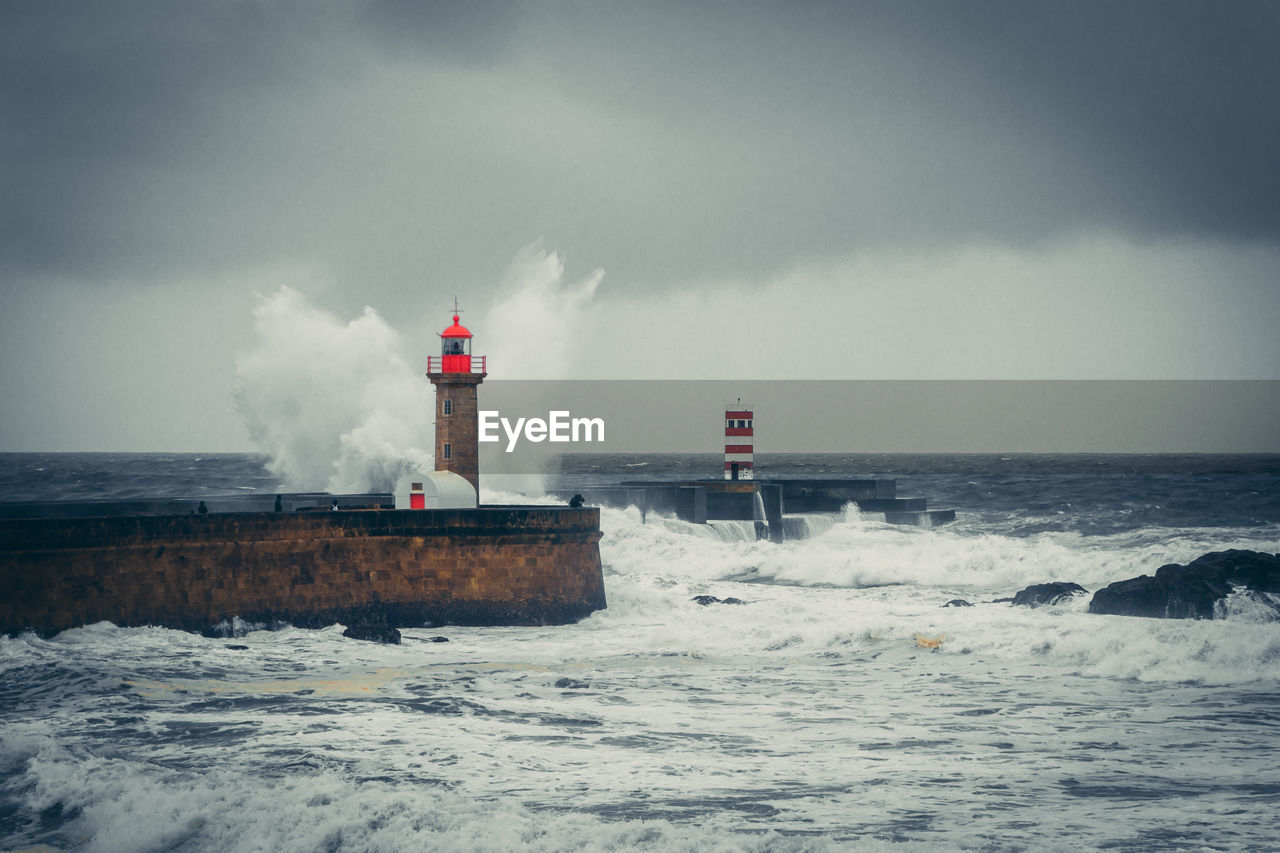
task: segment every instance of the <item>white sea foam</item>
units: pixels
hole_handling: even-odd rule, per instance
[[[1127,534],[1088,537],[1073,533],[1045,533],[1026,537],[954,531],[946,527],[929,529],[883,523],[849,510],[842,516],[813,526],[814,536],[790,539],[780,545],[755,541],[752,523],[718,522],[693,526],[651,514],[646,526],[635,511],[620,515],[605,509],[606,543],[622,539],[629,543],[630,553],[618,556],[630,562],[643,562],[645,548],[655,549],[665,562],[674,559],[673,552],[688,550],[678,561],[700,576],[719,571],[721,577],[814,586],[866,587],[904,585],[979,590],[1010,595],[1028,584],[1071,580],[1091,590],[1115,581],[1148,573],[1167,563],[1186,562],[1209,551],[1235,547],[1274,552],[1280,548],[1280,541],[1264,533],[1260,539],[1232,532],[1226,539],[1219,529],[1164,531],[1159,535]],[[707,539],[742,543],[742,548],[710,548]]]
[[[1088,615],[1088,593],[1047,608],[1032,609],[991,602],[1033,583],[1061,580],[1082,583],[1089,592],[1114,581],[1153,571],[1165,562],[1184,562],[1212,548],[1198,530],[1133,549],[1111,537],[1045,534],[1027,538],[955,535],[944,529],[922,530],[872,522],[853,514],[815,538],[778,544],[708,535],[707,527],[649,515],[647,523],[634,511],[603,510],[602,556],[610,573],[610,615],[624,614],[624,621],[644,612],[671,621],[671,631],[692,646],[724,653],[759,653],[783,647],[816,653],[845,649],[861,652],[884,643],[913,647],[916,635],[948,637],[938,650],[943,654],[974,654],[1100,676],[1220,684],[1280,679],[1280,636],[1266,620],[1274,611],[1248,594],[1233,596],[1224,606],[1223,621],[1158,620]],[[752,608],[717,608],[715,616],[692,623],[660,613],[664,609],[695,611],[689,599],[698,593],[752,600]],[[975,607],[941,608],[951,598],[970,598]],[[1266,551],[1276,543],[1245,541],[1234,544]],[[699,630],[710,622],[716,626],[705,637]]]
[[[32,726],[5,741],[3,761],[23,760],[28,784],[27,807],[42,811],[56,807],[65,812],[80,811],[71,828],[82,840],[74,849],[90,853],[133,853],[140,850],[220,850],[234,853],[335,850],[416,851],[426,849],[470,851],[652,850],[693,851],[716,849],[731,851],[824,850],[832,845],[767,832],[726,836],[724,829],[708,829],[661,820],[607,820],[574,811],[531,811],[512,796],[478,796],[428,785],[397,785],[371,780],[359,781],[342,772],[305,772],[283,776],[254,776],[233,765],[196,775],[139,762],[68,751],[46,727]]]
[[[1280,594],[1261,592],[1238,586],[1229,595],[1215,603],[1213,617],[1217,619],[1263,624],[1280,621]]]

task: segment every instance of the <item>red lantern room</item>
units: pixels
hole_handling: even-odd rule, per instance
[[[461,325],[459,315],[453,314],[453,324],[440,334],[442,348],[440,357],[429,357],[428,373],[486,373],[485,357],[481,356],[473,360],[471,353],[472,334],[467,328]]]

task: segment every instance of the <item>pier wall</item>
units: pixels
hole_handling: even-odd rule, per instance
[[[606,605],[599,551],[599,510],[594,508],[540,507],[483,507],[475,510],[339,511],[315,513],[235,513],[195,515],[70,518],[0,519],[0,633],[31,629],[44,634],[105,620],[124,626],[156,625],[202,631],[237,616],[249,622],[285,621],[301,627],[318,627],[336,622],[411,627],[427,624],[555,624],[575,621]]]
[[[643,513],[653,510],[695,523],[717,520],[755,521],[758,536],[778,542],[786,540],[786,515],[838,513],[851,502],[863,513],[883,513],[886,522],[927,527],[939,526],[955,520],[955,510],[929,510],[925,497],[898,497],[896,479],[812,479],[711,480],[674,482],[633,481],[611,486],[580,486],[576,489],[562,489],[551,493],[565,499],[580,493],[588,504],[622,507],[635,506]],[[807,529],[802,526],[792,526],[792,531]]]
[[[860,503],[879,500],[893,500],[896,495],[896,479],[795,479],[775,481],[783,487],[783,495],[787,511],[793,513],[816,512],[837,512],[848,502]]]

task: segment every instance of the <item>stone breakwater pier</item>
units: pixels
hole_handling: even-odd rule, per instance
[[[460,324],[455,304],[454,322],[441,333],[441,356],[429,356],[427,376],[436,388],[435,472],[406,474],[393,495],[339,495],[308,493],[178,499],[0,504],[0,634],[32,630],[44,635],[105,620],[121,626],[151,625],[208,632],[241,618],[244,622],[319,627],[340,622],[357,629],[415,627],[440,624],[519,625],[570,623],[606,606],[599,542],[601,535],[598,508],[527,506],[478,506],[477,389],[487,375],[487,358],[471,355],[471,332]]]
[[[579,492],[588,504],[626,508],[634,505],[644,513],[651,511],[673,515],[682,520],[701,524],[710,521],[740,521],[755,522],[758,537],[780,542],[804,529],[785,522],[798,516],[839,513],[847,504],[855,504],[862,513],[882,513],[887,523],[932,527],[955,521],[955,510],[929,509],[925,497],[898,497],[895,479],[824,479],[748,480],[699,480],[680,482],[656,482],[642,481],[554,490],[554,494],[563,497]]]
[[[11,634],[29,629],[43,635],[104,620],[123,626],[152,625],[206,632],[236,617],[246,621],[316,627],[334,624],[415,627],[429,624],[516,625],[570,623],[606,606],[600,555],[599,509],[532,506],[486,506],[473,509],[395,510],[344,510],[317,512],[238,512],[157,516],[135,515],[58,518],[0,518],[0,632]]]

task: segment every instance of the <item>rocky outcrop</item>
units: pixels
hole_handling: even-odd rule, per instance
[[[365,626],[349,626],[343,633],[344,637],[387,644],[401,644],[402,638],[400,631],[393,627],[385,626]]]
[[[1114,583],[1096,592],[1089,606],[1090,613],[1167,618],[1209,619],[1214,617],[1215,606],[1240,586],[1257,593],[1280,593],[1280,555],[1233,549],[1204,555],[1186,565],[1168,564],[1157,569],[1154,577],[1145,575]]]
[[[717,597],[709,595],[699,595],[692,598],[691,601],[703,606],[714,604],[742,605],[747,603],[740,599],[732,597],[721,599]]]
[[[939,606],[946,608],[947,607],[972,607],[973,605],[968,601],[961,599],[953,599]]]
[[[1012,600],[1012,605],[1019,606],[1037,607],[1057,604],[1070,599],[1076,595],[1087,593],[1084,588],[1074,582],[1052,582],[1028,586],[1016,594]]]

